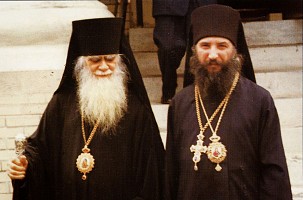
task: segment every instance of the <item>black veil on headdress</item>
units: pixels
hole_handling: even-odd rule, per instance
[[[75,62],[79,56],[114,54],[123,54],[122,58],[124,63],[126,64],[129,76],[128,87],[129,92],[138,96],[141,101],[145,105],[151,110],[150,102],[141,75],[131,48],[122,29],[122,18],[115,18],[111,17],[107,18],[97,18],[72,21],[72,32],[69,45],[65,68],[59,87],[55,92],[55,94],[70,91],[76,91],[76,80],[73,74],[74,74]]]
[[[195,45],[201,38],[214,36],[223,37],[228,39],[236,46],[237,52],[243,56],[244,60],[242,71],[242,75],[254,82],[256,82],[254,71],[251,59],[245,37],[244,30],[241,20],[239,12],[230,7],[223,5],[213,4],[199,7],[192,12],[191,17],[191,22],[193,34],[193,41]]]

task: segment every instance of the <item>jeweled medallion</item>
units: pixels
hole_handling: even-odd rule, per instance
[[[86,147],[85,146],[82,150],[83,154],[82,152],[78,157],[76,161],[76,165],[78,169],[81,173],[83,173],[82,179],[85,180],[86,180],[86,173],[89,173],[94,167],[94,160],[93,156],[89,153],[90,150]]]
[[[226,153],[227,151],[225,147],[221,142],[215,141],[211,143],[210,143],[208,147],[207,154],[210,161],[217,164],[216,168],[216,171],[221,171],[222,167],[219,164],[223,161],[225,160],[227,154]]]

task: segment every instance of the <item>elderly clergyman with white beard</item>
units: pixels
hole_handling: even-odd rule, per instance
[[[162,199],[164,150],[160,135],[142,79],[130,47],[122,33],[122,18],[96,18],[84,20],[74,21],[65,70],[59,87],[55,92],[44,113],[37,129],[28,139],[28,144],[23,154],[11,161],[8,173],[12,180],[14,188],[14,199],[88,200],[92,199],[115,200],[148,199],[153,200]]]

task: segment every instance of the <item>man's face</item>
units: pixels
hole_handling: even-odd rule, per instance
[[[89,56],[85,57],[86,66],[92,73],[94,75],[98,78],[102,78],[109,77],[112,75],[116,68],[116,66],[118,59],[118,55],[116,54],[113,54],[109,55],[99,55]]]
[[[207,71],[210,73],[215,73],[220,72],[222,68],[222,64],[224,64],[231,60],[234,56],[236,52],[234,46],[228,39],[220,37],[205,37],[207,38],[202,38],[195,46],[196,53],[198,59],[201,64],[206,66]]]

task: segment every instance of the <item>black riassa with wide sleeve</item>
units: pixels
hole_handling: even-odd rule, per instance
[[[221,142],[226,146],[227,152],[227,158],[220,164],[222,169],[219,173],[215,169],[216,164],[209,161],[206,154],[202,155],[201,160],[198,164],[199,171],[194,171],[193,153],[190,150],[191,145],[195,145],[199,133],[194,96],[194,86],[192,85],[184,89],[175,96],[169,108],[168,119],[168,133],[166,147],[167,152],[166,167],[166,197],[170,200],[194,200],[198,199],[209,200],[236,200],[240,199],[251,200],[291,200],[292,198],[289,176],[282,141],[278,115],[272,98],[269,92],[245,78],[241,77],[232,95],[228,104],[217,133],[221,138]],[[207,111],[209,116],[213,113],[218,104],[209,101],[205,101]],[[204,144],[208,145],[211,133],[208,127],[205,133]],[[201,109],[202,122],[205,124],[206,120]],[[213,123],[214,129],[218,121],[216,117]]]
[[[26,155],[29,161],[29,165],[25,181],[14,181],[14,199],[24,199],[39,200],[43,199],[58,200],[95,200],[99,199],[106,200],[128,200],[137,199],[162,200],[163,189],[162,180],[163,176],[164,150],[160,136],[152,114],[148,108],[142,104],[136,96],[129,95],[128,104],[128,111],[119,124],[115,134],[107,135],[103,135],[100,131],[97,131],[89,146],[91,153],[94,157],[95,161],[95,165],[92,171],[87,174],[87,180],[81,180],[82,175],[78,170],[76,166],[76,159],[81,153],[84,143],[81,131],[81,119],[74,93],[55,94],[45,110],[37,130],[29,139],[29,143],[26,149]],[[93,128],[86,124],[86,139]]]

